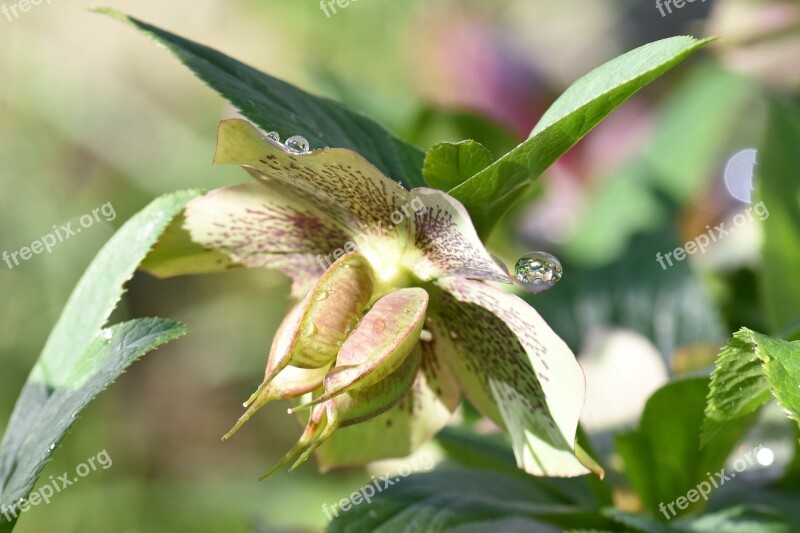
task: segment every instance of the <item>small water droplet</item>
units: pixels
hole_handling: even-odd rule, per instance
[[[449,333],[450,338],[454,340],[456,340],[459,338],[457,333],[453,330],[450,330]]]
[[[433,340],[433,336],[431,332],[423,329],[420,334],[420,340],[423,342],[430,342]]]
[[[51,451],[51,452],[55,450],[56,446],[55,444],[51,444],[49,447],[49,451]]]
[[[386,327],[386,322],[380,319],[376,319],[372,324],[372,328],[375,333],[380,333],[384,331]]]
[[[316,326],[313,322],[309,320],[304,326],[301,334],[305,337],[310,337],[316,334],[318,330]]]
[[[300,136],[293,136],[286,140],[284,147],[286,152],[297,155],[307,154],[309,151],[309,143],[304,137]]]
[[[328,298],[329,294],[326,290],[320,290],[315,296],[315,300],[318,301],[322,301]]]
[[[112,338],[112,333],[110,329],[106,329],[102,331],[101,335],[104,339],[109,340]]]
[[[279,133],[275,131],[271,131],[267,133],[266,137],[270,140],[279,144],[281,139]]]
[[[527,292],[537,294],[547,291],[552,287],[561,279],[563,271],[560,261],[554,256],[545,252],[538,251],[527,254],[518,260],[515,266],[515,277],[519,282],[521,287]]]

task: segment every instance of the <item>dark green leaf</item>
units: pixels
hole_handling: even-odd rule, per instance
[[[137,267],[164,230],[189,201],[199,195],[200,191],[187,191],[164,196],[156,200],[125,224],[104,247],[85,272],[72,294],[21,394],[0,447],[0,505],[13,508],[32,490],[39,475],[54,451],[83,409],[103,390],[107,387],[135,360],[156,347],[185,333],[185,326],[162,319],[141,319],[102,329],[123,292],[123,286],[133,275]],[[0,515],[0,531],[10,531],[15,521],[7,522],[5,515]]]
[[[549,530],[542,523],[551,524],[563,529],[603,529],[613,525],[612,521],[603,517],[595,509],[565,505],[519,476],[510,476],[497,473],[468,470],[443,469],[438,471],[401,478],[392,486],[377,495],[371,503],[363,502],[338,515],[329,525],[328,532],[335,533],[370,531],[399,533],[425,531],[475,531],[479,527],[515,519],[526,525],[528,531]]]
[[[540,175],[612,111],[643,87],[682,61],[709,41],[699,41],[690,37],[674,37],[649,44],[618,57],[596,69],[574,83],[553,105],[544,115],[533,131],[530,138],[484,170],[449,192],[467,207],[482,235],[486,235],[514,201],[518,191]]]
[[[112,9],[104,8],[96,10],[130,24],[167,49],[206,83],[240,109],[243,115],[266,131],[277,131],[283,139],[293,135],[301,135],[309,141],[313,150],[327,146],[351,149],[359,153],[392,179],[401,181],[407,189],[424,185],[421,174],[424,155],[421,150],[395,137],[371,119],[348,109],[334,101],[312,95],[283,81],[270,76],[210,48],[185,39]]]
[[[97,336],[81,354],[81,362],[66,376],[65,385],[53,387],[33,377],[24,386],[3,441],[0,457],[0,502],[11,518],[18,512],[18,505],[28,496],[49,459],[79,415],[95,397],[110,385],[138,358],[161,345],[186,333],[184,325],[162,319],[136,319],[107,329],[108,340]],[[6,517],[0,514],[0,532],[4,526],[10,531],[14,521],[4,524]]]

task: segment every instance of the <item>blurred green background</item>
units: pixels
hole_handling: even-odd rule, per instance
[[[575,78],[626,50],[671,34],[720,35],[722,40],[627,103],[550,171],[492,236],[492,247],[509,265],[530,249],[556,250],[567,272],[560,288],[531,301],[574,349],[588,360],[614,331],[628,332],[639,345],[623,344],[618,350],[653,351],[658,362],[643,398],[666,377],[707,361],[730,331],[743,325],[764,329],[763,319],[741,302],[757,299],[758,227],[740,231],[720,246],[663,274],[654,259],[655,251],[667,251],[744,208],[724,190],[723,171],[732,154],[757,145],[763,130],[764,93],[792,94],[797,88],[800,13],[795,2],[720,1],[689,4],[664,18],[651,3],[617,0],[359,1],[327,18],[316,1],[256,0],[177,1],[131,0],[106,4],[216,49],[316,93],[328,95],[374,117],[402,136],[426,148],[441,140],[478,139],[499,156],[524,138],[547,107]],[[241,169],[210,166],[218,121],[237,112],[171,57],[120,23],[87,11],[95,2],[52,0],[14,18],[0,17],[0,250],[12,252],[109,201],[118,218],[96,226],[11,270],[0,262],[0,429],[4,429],[20,390],[70,292],[91,259],[118,226],[158,194],[189,187],[212,188],[247,180]],[[219,440],[240,414],[241,403],[260,381],[272,336],[288,304],[288,282],[272,272],[233,272],[205,277],[159,281],[142,274],[133,279],[118,316],[165,316],[189,324],[191,334],[144,359],[89,408],[41,478],[68,472],[105,448],[114,462],[23,517],[16,531],[269,531],[298,526],[314,530],[327,522],[321,504],[336,502],[360,486],[369,475],[357,469],[320,476],[311,465],[260,484],[256,479],[293,444],[299,430],[280,404],[267,407],[230,443]],[[585,422],[599,432],[633,414],[617,412]]]

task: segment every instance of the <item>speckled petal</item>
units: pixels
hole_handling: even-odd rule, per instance
[[[576,431],[585,396],[585,382],[583,373],[573,354],[564,342],[526,302],[494,286],[461,278],[449,278],[438,282],[445,291],[432,297],[431,312],[434,321],[449,330],[445,341],[452,345],[441,351],[459,381],[465,395],[479,411],[509,431],[518,465],[532,475],[567,477],[589,473],[589,469],[576,457],[575,446]]]
[[[374,386],[398,369],[418,343],[425,318],[425,314],[429,298],[427,292],[420,288],[405,288],[393,292],[381,298],[375,303],[340,349],[336,359],[336,365],[324,379],[325,393],[313,403],[319,403],[349,390]]]
[[[408,203],[408,192],[397,183],[388,178],[358,153],[345,149],[320,149],[302,155],[288,154],[277,144],[263,136],[253,125],[243,119],[225,120],[220,124],[215,164],[235,164],[243,166],[254,176],[267,186],[280,185],[290,189],[319,211],[323,212],[350,230],[353,235],[368,237],[356,242],[361,252],[377,265],[384,261],[397,261],[404,246],[407,233],[402,222],[396,225],[392,221],[392,215]],[[343,248],[347,241],[342,241],[325,253],[332,253],[338,248]]]
[[[189,203],[185,211],[185,227],[194,242],[208,249],[225,253],[232,262],[248,267],[261,267],[278,269],[292,277],[296,284],[295,295],[306,289],[311,281],[320,276],[327,266],[324,262],[317,260],[317,255],[324,256],[330,250],[351,238],[348,229],[281,186],[267,187],[256,182],[215,190]]]
[[[272,369],[268,369],[265,380],[266,384],[288,365],[310,369],[323,367],[332,362],[355,325],[366,309],[372,298],[374,287],[374,275],[368,261],[358,254],[347,254],[334,263],[321,277],[302,303],[298,312],[287,317],[289,335],[280,335],[275,338],[274,352],[269,361]]]
[[[411,244],[404,260],[405,266],[421,279],[428,280],[451,276],[456,276],[509,283],[512,281],[503,269],[498,266],[486,250],[476,232],[469,216],[462,204],[442,191],[428,188],[418,188],[411,191],[410,199],[412,222],[409,226]]]
[[[278,465],[282,465],[298,456],[290,470],[291,472],[308,459],[315,450],[342,428],[360,423],[374,418],[391,409],[404,397],[413,383],[418,372],[422,356],[421,350],[417,347],[395,371],[377,383],[370,386],[350,390],[315,406],[309,418],[309,422],[303,436],[298,444],[305,443],[304,449],[300,450],[296,445]],[[306,437],[310,432],[314,438],[306,444]],[[321,431],[316,432],[318,421],[322,421]],[[276,470],[272,469],[268,475]],[[325,416],[320,412],[324,410]]]
[[[432,330],[433,337],[431,341],[418,344],[423,353],[420,370],[411,389],[393,408],[377,417],[339,430],[317,450],[316,455],[319,468],[323,472],[339,467],[360,465],[379,460],[409,456],[426,443],[450,421],[460,402],[460,393],[458,383],[447,365],[443,363],[438,354],[443,342],[437,331]]]

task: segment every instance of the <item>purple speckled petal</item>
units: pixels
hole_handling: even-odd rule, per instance
[[[441,353],[455,374],[465,395],[479,411],[509,431],[519,467],[531,474],[564,477],[586,474],[590,470],[576,457],[575,440],[577,427],[585,396],[585,381],[583,373],[573,354],[564,342],[530,306],[520,298],[486,283],[459,278],[448,278],[437,282],[446,291],[432,296],[431,314],[435,323],[449,331],[445,341],[451,346],[442,348]]]
[[[387,254],[398,258],[407,233],[403,224],[392,223],[392,215],[408,203],[408,192],[397,183],[388,178],[358,153],[345,149],[322,149],[301,155],[289,154],[274,142],[266,138],[251,124],[243,119],[225,120],[220,124],[215,164],[236,164],[245,167],[251,175],[269,187],[280,186],[290,190],[312,207],[347,229],[352,236],[368,236],[364,241],[356,241],[360,246],[371,248],[376,258]],[[345,245],[347,241],[343,239],[324,253],[331,253]],[[369,256],[371,251],[362,249],[362,253]]]
[[[441,191],[428,188],[417,188],[410,192],[410,202],[413,223],[409,225],[411,234],[410,239],[412,244],[404,260],[405,266],[421,279],[428,280],[451,276],[456,276],[511,283],[511,279],[494,261],[479,238],[465,209],[458,201]]]
[[[185,212],[185,228],[190,234],[193,241],[207,248],[225,253],[234,262],[249,267],[261,267],[279,269],[293,278],[296,284],[295,294],[301,294],[324,270],[325,264],[317,260],[317,254],[326,254],[328,250],[349,238],[347,230],[328,218],[325,214],[308,205],[289,190],[279,187],[266,187],[256,182],[215,190],[189,203]]]

